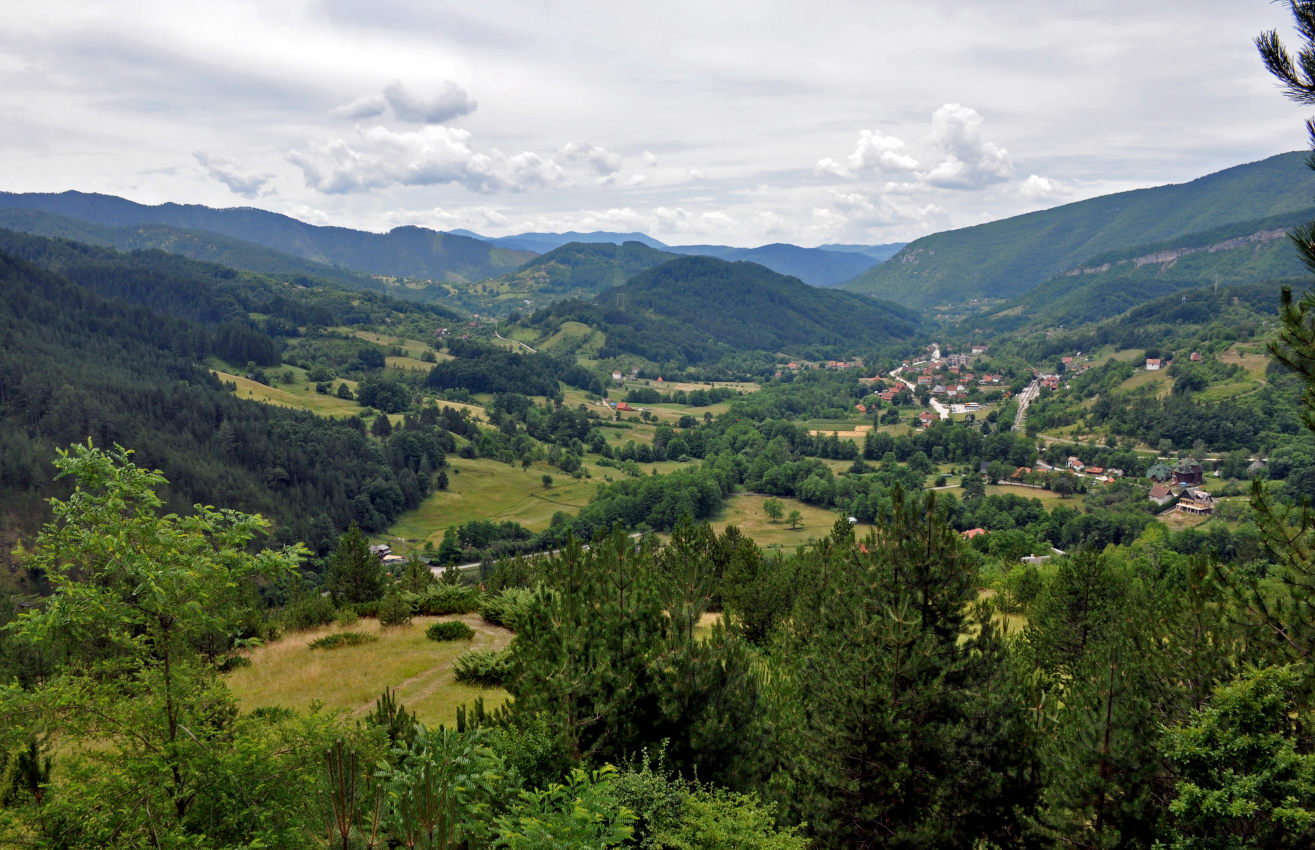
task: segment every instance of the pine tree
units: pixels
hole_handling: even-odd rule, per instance
[[[380,599],[383,591],[383,571],[380,559],[370,551],[368,539],[354,522],[341,537],[330,561],[326,578],[326,585],[336,605],[361,603]]]
[[[1003,643],[985,610],[975,605],[976,572],[964,555],[961,540],[940,514],[933,495],[920,505],[895,494],[892,507],[877,519],[877,529],[858,545],[846,520],[838,519],[832,535],[807,554],[808,581],[780,647],[779,662],[785,669],[772,680],[781,709],[776,722],[789,758],[776,782],[788,789],[791,806],[825,847],[968,847],[1018,831],[1014,809],[1030,804],[1020,702],[1008,692]]]

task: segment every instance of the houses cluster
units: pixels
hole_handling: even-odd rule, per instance
[[[1154,483],[1148,493],[1148,499],[1159,506],[1164,507],[1177,500],[1174,510],[1197,515],[1211,515],[1215,509],[1212,495],[1200,487],[1203,481],[1204,469],[1201,463],[1190,457],[1179,459],[1173,466],[1157,461],[1146,474]]]

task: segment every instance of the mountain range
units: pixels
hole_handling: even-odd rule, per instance
[[[1136,257],[1173,249],[1177,241],[1199,242],[1196,235],[1250,222],[1263,229],[1265,220],[1309,209],[1315,194],[1315,174],[1304,166],[1305,153],[1292,152],[1237,166],[1185,183],[1118,193],[971,227],[924,236],[903,247],[894,257],[845,284],[844,288],[920,308],[962,305],[974,299],[1008,299],[1020,296],[1061,275],[1105,262],[1097,259],[1115,252],[1132,252]]]

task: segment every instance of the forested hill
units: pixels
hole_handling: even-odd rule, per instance
[[[59,489],[50,462],[57,448],[90,439],[103,448],[116,443],[135,450],[137,463],[162,469],[172,484],[166,496],[170,510],[183,511],[197,501],[261,512],[275,521],[278,539],[328,546],[352,520],[378,531],[421,500],[445,456],[440,433],[397,430],[391,439],[408,445],[406,453],[366,436],[360,419],[332,420],[234,397],[200,362],[212,354],[241,363],[277,363],[279,341],[265,333],[298,321],[340,321],[334,310],[350,301],[326,301],[307,307],[264,288],[182,274],[169,266],[193,262],[158,252],[119,258],[107,250],[0,232],[11,243],[20,243],[36,264],[0,248],[0,505],[0,532],[31,534],[45,512],[42,500]],[[268,311],[263,329],[246,319],[246,309]],[[66,270],[112,298],[75,283],[56,268]],[[377,308],[364,304],[361,319]]]
[[[844,292],[816,288],[752,263],[724,261],[705,257],[683,257],[639,274],[623,285],[600,295],[597,300],[611,318],[615,314],[651,317],[671,321],[738,349],[773,351],[808,345],[872,345],[912,336],[921,320],[914,310]]]
[[[1096,256],[1245,221],[1256,220],[1308,207],[1315,192],[1315,174],[1304,166],[1305,153],[1293,152],[1228,169],[1185,183],[1119,193],[977,226],[931,235],[910,243],[893,258],[844,285],[846,289],[919,307],[960,304],[980,297],[1009,298],[1028,292],[1055,276],[1083,266]]]
[[[675,259],[676,255],[655,249],[636,241],[629,241],[619,245],[611,243],[569,243],[532,259],[515,272],[486,284],[507,292],[554,300],[565,298],[587,298],[624,283],[634,275]]]
[[[196,260],[217,263],[229,268],[280,276],[302,285],[326,282],[351,289],[385,292],[388,288],[382,280],[366,273],[320,263],[253,243],[209,231],[185,229],[162,224],[142,224],[118,227],[102,225],[52,213],[29,209],[0,210],[0,228],[114,248],[122,251],[159,250]]]
[[[751,248],[733,248],[699,245],[671,247],[670,251],[680,254],[710,256],[729,261],[745,261],[759,264],[779,273],[796,277],[812,286],[827,287],[836,286],[853,278],[881,261],[864,252],[807,248],[782,242]]]
[[[124,227],[155,223],[183,229],[209,231],[317,262],[380,275],[460,283],[493,277],[515,269],[532,257],[532,253],[494,246],[480,240],[416,227],[399,227],[384,235],[339,227],[314,226],[284,215],[248,207],[222,209],[170,203],[148,207],[119,197],[70,191],[62,193],[0,193],[0,209],[35,209],[111,227]]]

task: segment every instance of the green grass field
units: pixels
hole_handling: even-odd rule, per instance
[[[1067,500],[1049,490],[1007,485],[992,485],[986,486],[987,495],[1013,495],[1028,499],[1038,498],[1047,512],[1051,511],[1056,507],[1061,505],[1079,510],[1082,504],[1080,496],[1070,496]],[[962,498],[961,489],[950,490],[958,497]]]
[[[722,513],[711,521],[712,526],[719,534],[729,525],[736,525],[741,532],[763,548],[792,550],[797,546],[807,544],[810,540],[824,537],[830,533],[837,517],[837,513],[805,504],[790,498],[780,498],[787,516],[792,510],[798,510],[804,519],[799,529],[793,531],[784,519],[774,523],[770,521],[763,509],[763,504],[768,497],[760,494],[739,493],[730,497]],[[863,537],[870,526],[861,524],[855,527],[856,535]]]
[[[535,532],[547,529],[554,512],[563,511],[573,515],[588,502],[603,479],[599,469],[591,467],[592,479],[577,479],[542,464],[534,464],[527,470],[487,458],[465,459],[453,457],[450,462],[448,490],[433,493],[416,509],[403,514],[387,533],[388,537],[398,537],[421,547],[427,539],[439,545],[446,528],[463,524],[472,520],[515,521]],[[554,476],[553,486],[544,489],[541,478],[544,473]]]
[[[419,617],[410,625],[381,630],[376,620],[364,619],[349,628],[336,626],[295,633],[250,652],[251,664],[226,675],[225,680],[245,712],[258,707],[279,706],[305,713],[317,702],[360,719],[372,711],[385,686],[396,690],[398,700],[422,722],[454,724],[457,707],[483,696],[490,710],[508,698],[502,689],[481,689],[456,682],[451,668],[457,656],[471,649],[493,649],[507,646],[512,632],[489,624],[476,615],[458,617],[477,632],[472,640],[438,643],[425,637],[426,626],[443,618]],[[338,631],[359,631],[379,636],[377,642],[331,650],[308,650],[309,641]]]

